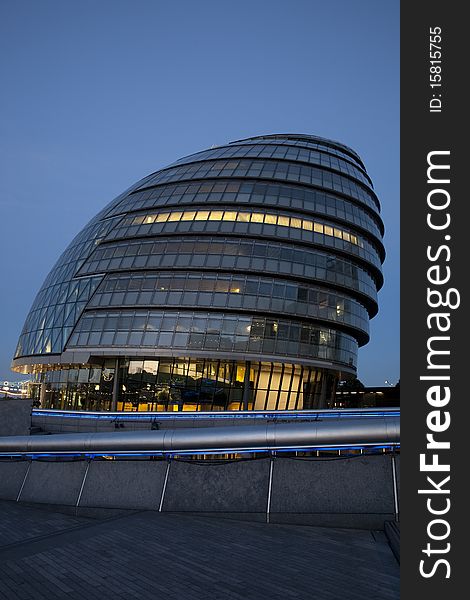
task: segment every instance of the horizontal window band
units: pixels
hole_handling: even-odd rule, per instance
[[[176,310],[182,318],[187,313],[192,313],[196,310],[209,313],[220,314],[221,310],[225,314],[271,318],[282,320],[289,319],[293,319],[297,322],[314,326],[319,328],[324,327],[347,334],[356,340],[360,348],[369,342],[370,337],[368,331],[341,321],[334,320],[302,316],[292,312],[274,312],[270,310],[245,309],[241,307],[234,308],[230,307],[222,307],[199,304],[191,307],[179,304],[164,304],[160,305],[154,304],[147,305],[137,304],[136,305],[102,306],[93,305],[86,308],[83,313],[84,318],[90,312],[109,312],[110,310],[123,311],[129,310],[134,311],[144,310],[151,311],[161,311]]]
[[[365,270],[374,280],[377,290],[381,288],[383,284],[383,275],[378,266],[357,255],[339,249],[324,245],[317,244],[301,240],[285,239],[285,242],[296,246],[300,248],[306,248],[312,251],[317,249],[324,254],[334,254],[334,258],[347,259],[353,264]],[[245,237],[241,232],[232,232],[194,231],[187,234],[187,239],[194,236],[203,237],[213,237],[217,236],[239,240],[240,242],[249,241],[256,241],[257,243],[270,242],[279,242],[279,237],[264,235],[255,239],[249,235]],[[130,238],[125,236],[108,239],[101,243],[98,248],[115,242],[134,241],[144,241],[150,239],[154,239],[156,244],[163,238],[169,239],[173,237],[186,237],[184,233],[180,231],[170,232],[163,232],[161,238],[157,235],[150,233],[147,235],[135,235]],[[89,262],[94,259],[92,254],[87,260]],[[81,273],[81,268],[77,274]]]
[[[155,190],[168,188],[172,189],[180,186],[203,185],[233,184],[242,186],[246,184],[255,186],[256,185],[272,186],[289,189],[290,188],[301,191],[306,194],[313,193],[318,193],[330,197],[345,201],[365,212],[371,219],[375,221],[382,235],[384,232],[384,227],[380,213],[376,208],[353,196],[351,196],[339,190],[327,188],[318,185],[286,179],[269,177],[246,175],[248,176],[223,176],[214,175],[207,177],[190,177],[179,179],[181,180],[159,182],[148,185],[150,180],[141,186],[133,188],[124,198],[118,197],[120,201],[113,201],[105,213],[109,216],[120,213],[119,206],[124,206],[126,201],[134,195]]]
[[[198,153],[184,157],[172,163],[160,171],[180,166],[215,160],[236,159],[263,159],[277,161],[284,161],[310,167],[314,166],[329,172],[350,178],[355,183],[363,185],[369,191],[375,195],[374,189],[371,180],[366,173],[350,161],[345,161],[352,169],[353,173],[343,170],[338,167],[311,160],[304,158],[289,156],[274,156],[265,149],[260,149],[258,154],[252,154],[248,153],[244,154],[235,152],[239,148],[255,148],[266,145],[263,143],[240,144],[220,146],[216,148],[202,151]],[[336,158],[340,162],[344,161],[341,157],[324,151],[310,149],[309,152],[315,152]],[[300,147],[284,144],[268,144],[268,147],[298,148]],[[233,154],[223,154],[218,156],[217,153],[228,150],[234,150]],[[358,170],[358,174],[354,173],[354,169]]]
[[[129,211],[110,232],[124,228],[136,225],[173,222],[212,221],[253,223],[274,225],[289,228],[315,232],[338,238],[363,248],[366,242],[378,253],[384,253],[382,241],[366,229],[346,221],[327,214],[322,214],[279,207],[260,206],[263,211],[257,211],[253,210],[254,203],[242,209],[236,202],[223,203],[211,202],[198,204],[193,202],[187,205],[176,204],[159,207]],[[360,239],[357,229],[362,229],[372,241]],[[276,212],[267,212],[265,208],[274,208]],[[339,223],[343,227],[336,227]]]

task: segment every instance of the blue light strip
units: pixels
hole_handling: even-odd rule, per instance
[[[191,456],[207,455],[234,454],[268,454],[274,452],[301,452],[324,451],[346,451],[361,450],[365,451],[388,450],[400,450],[400,444],[390,444],[381,443],[376,444],[321,446],[291,447],[236,448],[227,448],[196,450],[168,451],[163,451],[109,452],[71,452],[67,453],[61,452],[40,452],[32,453],[28,452],[0,453],[0,457],[11,458],[24,458],[32,460],[49,457],[54,458],[80,458],[91,460],[95,458],[112,457],[130,457],[134,458],[141,457],[151,457],[155,456],[164,457]]]
[[[100,412],[68,411],[58,410],[32,409],[32,417],[72,418],[79,419],[116,421],[117,420],[132,420],[153,421],[173,419],[185,420],[202,419],[268,419],[272,420],[295,419],[354,418],[387,417],[400,417],[400,408],[378,410],[360,409],[348,409],[307,411],[231,411],[209,412],[141,412]]]

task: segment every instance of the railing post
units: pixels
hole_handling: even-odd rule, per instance
[[[399,523],[399,510],[398,487],[397,482],[396,459],[395,450],[394,448],[391,457],[391,458],[393,485],[394,509],[394,513],[395,521]]]
[[[162,512],[165,494],[168,480],[171,461],[171,457],[170,456],[167,460],[167,465],[165,475],[164,482],[161,495],[158,512]]]
[[[91,459],[88,459],[86,469],[84,474],[79,492],[76,503],[75,508],[78,508],[82,495],[84,487],[87,477],[91,461]]]
[[[274,453],[271,453],[270,458],[269,476],[268,487],[267,507],[266,512],[266,523],[270,523],[271,502],[272,492],[273,471],[274,459]]]
[[[30,460],[21,486],[16,499],[16,502],[19,502],[20,498],[21,495],[27,479],[32,464],[32,460]]]

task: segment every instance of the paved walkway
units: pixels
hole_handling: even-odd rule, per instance
[[[11,502],[0,501],[0,600],[105,600],[109,599],[174,600],[386,600],[399,598],[399,569],[382,533],[285,525],[276,525],[194,516],[136,512],[101,520],[69,516]]]

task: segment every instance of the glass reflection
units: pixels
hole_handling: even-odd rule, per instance
[[[268,362],[181,358],[170,359],[164,358],[121,359],[119,363],[118,396],[113,404],[113,389],[116,359],[104,361],[103,365],[84,368],[56,370],[36,374],[32,387],[34,399],[40,402],[41,408],[68,410],[169,411],[276,410],[297,410],[327,407],[332,402],[336,378],[324,370],[300,365]]]

